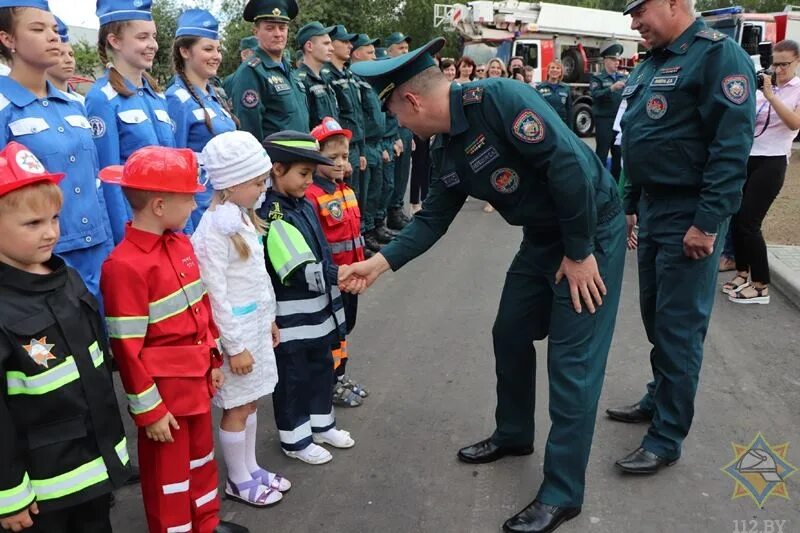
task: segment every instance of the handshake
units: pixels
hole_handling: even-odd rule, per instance
[[[378,253],[370,259],[349,265],[343,265],[339,267],[338,274],[338,286],[341,291],[353,294],[361,294],[370,286],[375,282],[380,275],[390,269],[390,266],[382,254]]]

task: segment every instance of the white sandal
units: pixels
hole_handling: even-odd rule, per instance
[[[333,457],[326,449],[311,442],[304,450],[292,451],[283,449],[284,454],[289,457],[297,459],[308,464],[315,465],[324,464],[331,461]]]
[[[332,428],[324,432],[311,434],[313,441],[318,444],[327,444],[337,448],[344,449],[350,448],[354,446],[355,442],[347,431]]]

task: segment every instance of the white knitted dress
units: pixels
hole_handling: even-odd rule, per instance
[[[244,217],[242,209],[231,203],[225,203],[205,212],[191,239],[199,261],[201,276],[209,294],[214,320],[219,330],[224,353],[222,370],[225,376],[225,383],[212,400],[216,406],[228,409],[246,404],[273,392],[278,379],[275,357],[272,345],[271,324],[275,319],[276,307],[275,296],[265,264],[262,240],[250,221]],[[242,376],[231,373],[229,355],[239,353],[246,349],[251,352],[255,361],[252,373]],[[237,233],[242,236],[250,248],[250,258],[243,260],[235,248],[231,236]]]

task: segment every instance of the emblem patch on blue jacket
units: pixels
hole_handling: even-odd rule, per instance
[[[512,132],[514,136],[523,142],[532,144],[542,142],[545,138],[546,133],[544,123],[538,115],[530,109],[526,109],[519,114],[514,121],[512,127]]]

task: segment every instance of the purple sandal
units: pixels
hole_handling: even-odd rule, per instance
[[[268,486],[265,491],[259,493],[259,488],[262,484],[260,479],[254,479],[237,484],[228,478],[225,490],[226,497],[252,507],[261,508],[276,504],[282,499],[282,494],[278,491]]]
[[[288,492],[292,486],[288,479],[286,479],[279,474],[274,474],[271,483],[269,479],[269,472],[263,469],[259,469],[251,473],[252,478],[259,481],[263,485],[273,490],[283,493]]]

